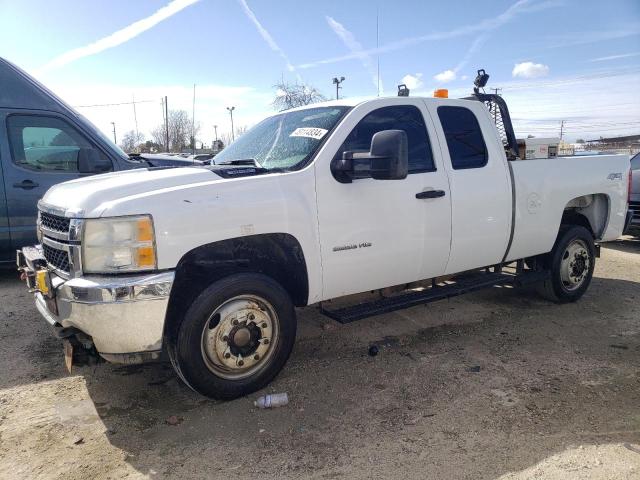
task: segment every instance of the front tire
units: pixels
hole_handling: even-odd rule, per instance
[[[174,344],[168,349],[173,366],[180,377],[187,385],[200,394],[217,399],[228,400],[249,394],[267,385],[282,369],[292,350],[296,334],[296,317],[293,303],[285,290],[271,278],[260,274],[236,274],[215,282],[201,293],[187,311],[180,327]]]
[[[581,226],[562,226],[552,251],[540,259],[541,266],[550,273],[550,278],[540,285],[539,291],[546,298],[561,303],[573,302],[579,299],[587,290],[591,282],[595,265],[595,245],[591,233],[585,228]]]

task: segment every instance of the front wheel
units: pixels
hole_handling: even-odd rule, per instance
[[[288,294],[279,284],[269,277],[258,274],[238,274],[223,279],[214,283],[200,294],[188,310],[179,329],[175,343],[169,351],[173,365],[181,379],[195,391],[209,397],[219,399],[230,399],[245,395],[262,388],[274,378],[285,364],[291,352],[296,334],[296,319],[294,307]]]
[[[540,291],[546,298],[563,303],[576,301],[584,294],[591,282],[595,265],[595,247],[593,237],[587,229],[581,226],[568,226],[561,229],[552,251],[543,257],[541,264],[550,274],[550,278],[541,285]]]

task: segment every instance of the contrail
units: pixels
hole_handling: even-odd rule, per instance
[[[158,10],[150,16],[137,21],[130,25],[88,45],[71,50],[56,57],[43,66],[40,71],[55,69],[73,62],[82,58],[90,56],[125,43],[186,8],[198,2],[200,0],[174,0]]]
[[[364,67],[371,76],[374,85],[378,90],[378,74],[372,62],[371,56],[365,52],[361,44],[357,40],[351,31],[345,28],[344,25],[329,16],[325,16],[326,20],[329,26],[342,41],[349,51],[359,59]],[[380,94],[382,93],[383,89],[382,85],[380,83]]]
[[[283,59],[288,70],[294,73],[295,68],[291,63],[287,55],[276,42],[271,35],[263,26],[257,18],[246,2],[246,0],[238,0],[238,1],[247,17],[250,19],[257,29],[259,33],[271,50],[275,52]]]
[[[449,31],[439,32],[398,40],[379,47],[365,50],[340,56],[333,57],[321,60],[297,65],[296,68],[301,69],[313,68],[320,65],[337,63],[342,61],[361,58],[363,54],[372,56],[378,54],[394,51],[425,42],[455,38],[494,29],[502,25],[520,13],[526,12],[537,11],[556,6],[558,2],[551,0],[531,5],[532,0],[520,0],[496,17],[487,18],[477,23],[462,26]]]

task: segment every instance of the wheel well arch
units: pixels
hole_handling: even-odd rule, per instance
[[[609,220],[610,206],[609,197],[605,194],[601,193],[584,195],[571,199],[564,208],[561,221],[561,225],[581,225],[591,232],[595,239],[601,238],[605,231]]]
[[[186,253],[178,263],[169,301],[165,322],[165,335],[175,339],[183,315],[197,296],[213,282],[236,273],[261,273],[274,279],[288,292],[295,306],[305,306],[308,301],[308,275],[303,250],[297,239],[290,234],[282,233],[270,233],[233,238],[202,245]]]

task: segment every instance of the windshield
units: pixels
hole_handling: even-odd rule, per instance
[[[262,167],[269,169],[289,169],[308,160],[315,153],[323,138],[337,123],[349,108],[342,106],[321,107],[283,113],[267,118],[241,136],[238,140],[231,144],[215,157],[215,164],[221,164],[238,160],[254,160]]]

